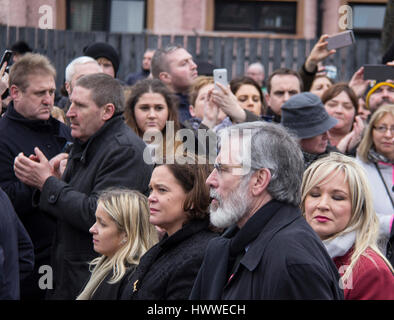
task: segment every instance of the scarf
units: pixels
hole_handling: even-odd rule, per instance
[[[368,153],[367,158],[370,162],[375,163],[383,162],[386,163],[390,164],[394,164],[394,162],[389,160],[388,158],[384,156],[379,153],[373,148],[371,148]]]
[[[324,244],[331,258],[339,257],[345,255],[348,250],[354,245],[356,238],[356,231],[350,231],[344,230],[344,234],[329,240],[323,240],[323,244]],[[378,215],[379,225],[379,235],[377,243],[378,248],[386,255],[386,248],[388,240],[390,236],[391,228],[391,220],[394,215]]]
[[[350,231],[350,232],[345,230],[343,234],[339,236],[332,239],[327,240],[323,240],[323,243],[326,248],[328,253],[332,259],[336,257],[344,256],[351,248],[354,244],[356,239],[356,231]]]
[[[321,156],[318,154],[314,154],[303,151],[302,151],[304,158],[304,163],[305,169],[316,160]]]

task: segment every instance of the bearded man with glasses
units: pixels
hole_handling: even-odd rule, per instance
[[[210,207],[210,220],[213,225],[220,228],[227,228],[223,235],[210,241],[201,267],[193,288],[190,298],[199,300],[214,299],[235,300],[250,299],[343,299],[343,293],[339,286],[339,277],[336,268],[319,238],[302,217],[299,207],[301,182],[304,168],[302,153],[295,139],[288,134],[284,128],[277,124],[262,122],[253,122],[236,125],[222,130],[220,134],[220,149],[214,168],[206,182],[209,186],[212,200]]]

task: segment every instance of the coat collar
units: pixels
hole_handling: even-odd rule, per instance
[[[245,224],[236,234],[232,237],[230,247],[230,255],[235,256],[244,251],[247,246],[256,239],[273,215],[278,211],[282,204],[275,200],[271,200],[258,210]]]
[[[70,158],[76,159],[77,157],[82,163],[86,164],[87,160],[87,154],[89,150],[97,145],[96,141],[101,141],[101,139],[106,133],[108,131],[115,126],[119,126],[119,122],[123,122],[123,116],[120,114],[113,116],[110,120],[106,121],[102,127],[84,143],[77,139],[74,143],[70,153]]]
[[[6,111],[5,117],[13,121],[20,123],[24,126],[30,128],[34,130],[39,130],[46,131],[59,132],[58,127],[59,129],[60,122],[55,119],[51,116],[48,120],[31,120],[24,117],[19,113],[16,111],[14,106],[13,101],[11,101],[7,108],[7,113]]]
[[[187,223],[179,230],[169,237],[166,235],[159,244],[160,247],[164,250],[170,247],[179,243],[188,238],[194,234],[208,228],[209,224],[209,220],[208,219],[200,220],[195,219]]]
[[[170,236],[166,235],[162,240],[151,248],[143,255],[137,268],[133,276],[134,280],[132,293],[136,292],[139,288],[143,279],[150,269],[150,268],[155,262],[161,256],[166,252],[171,249],[175,247],[186,239],[197,233],[202,231],[208,228],[209,224],[209,219],[200,220],[194,219],[185,224],[182,228]]]
[[[239,263],[243,264],[249,271],[253,271],[256,268],[260,261],[263,255],[266,248],[270,241],[279,231],[287,226],[295,220],[301,217],[301,212],[299,208],[289,204],[279,203],[282,204],[270,213],[266,212],[267,211],[264,206],[255,214],[268,214],[271,216],[262,227],[260,232],[255,241],[250,244],[246,253]]]

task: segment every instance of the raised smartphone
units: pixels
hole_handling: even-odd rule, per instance
[[[228,83],[227,74],[227,69],[223,68],[221,69],[215,69],[213,70],[213,74],[215,86],[216,90],[217,89],[219,88],[216,86],[216,83],[219,83],[225,87],[227,87]]]
[[[363,66],[364,68],[364,79],[366,80],[370,80],[385,81],[389,79],[394,79],[394,66],[390,66],[381,64],[372,65],[374,64],[368,64]]]
[[[354,34],[352,30],[346,30],[346,31],[330,36],[326,41],[328,42],[327,47],[328,50],[337,49],[349,46],[355,43],[355,39]]]

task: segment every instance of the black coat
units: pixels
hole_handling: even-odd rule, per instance
[[[27,277],[33,270],[34,260],[33,245],[30,238],[14,210],[13,206],[5,193],[0,189],[0,300],[20,299],[20,280]]]
[[[56,236],[52,258],[52,264],[54,272],[54,289],[49,298],[58,299],[75,299],[90,275],[87,264],[98,255],[93,249],[92,237],[88,230],[95,222],[95,214],[98,196],[100,192],[111,187],[124,187],[137,190],[143,193],[147,193],[152,167],[144,162],[143,155],[145,144],[124,122],[123,117],[119,115],[107,121],[101,129],[84,144],[74,143],[69,155],[69,159],[61,181],[52,176],[46,180],[41,193],[37,193],[37,199],[41,209],[57,219]]]
[[[55,220],[40,211],[38,207],[33,207],[32,200],[33,188],[24,184],[15,176],[13,167],[15,158],[21,151],[27,156],[34,154],[34,147],[38,147],[44,154],[49,159],[62,152],[67,142],[72,140],[69,128],[57,120],[51,117],[47,121],[26,119],[15,110],[12,101],[5,114],[0,120],[0,185],[7,194],[11,201],[18,215],[30,236],[34,246],[35,258],[35,269],[32,275],[22,283],[21,290],[22,297],[38,299],[40,295],[43,299],[45,291],[38,288],[38,279],[42,276],[38,272],[38,268],[42,265],[48,265],[50,262],[51,247],[53,240],[55,229]]]
[[[132,86],[138,82],[139,81],[145,79],[149,76],[150,72],[150,70],[146,70],[142,69],[141,71],[134,73],[129,73],[125,79],[125,82],[127,85]]]
[[[120,300],[121,295],[128,283],[129,278],[135,270],[136,265],[133,265],[128,267],[122,279],[115,283],[108,283],[113,275],[113,272],[111,271],[100,284],[92,296],[90,300]]]
[[[195,220],[189,222],[181,229],[169,237],[164,238],[147,252],[142,258],[136,270],[133,274],[128,285],[122,295],[122,299],[141,300],[186,300],[189,296],[196,276],[201,264],[207,244],[213,238],[218,235],[208,229],[208,221]]]
[[[214,239],[209,243],[205,257],[193,288],[190,298],[194,300],[216,299],[235,300],[247,299],[251,300],[272,299],[343,299],[343,292],[339,288],[339,276],[336,268],[321,241],[302,216],[298,208],[275,201],[271,201],[256,212],[238,232],[233,228],[220,238]],[[229,258],[236,262],[229,264]],[[237,252],[242,254],[234,256]]]

